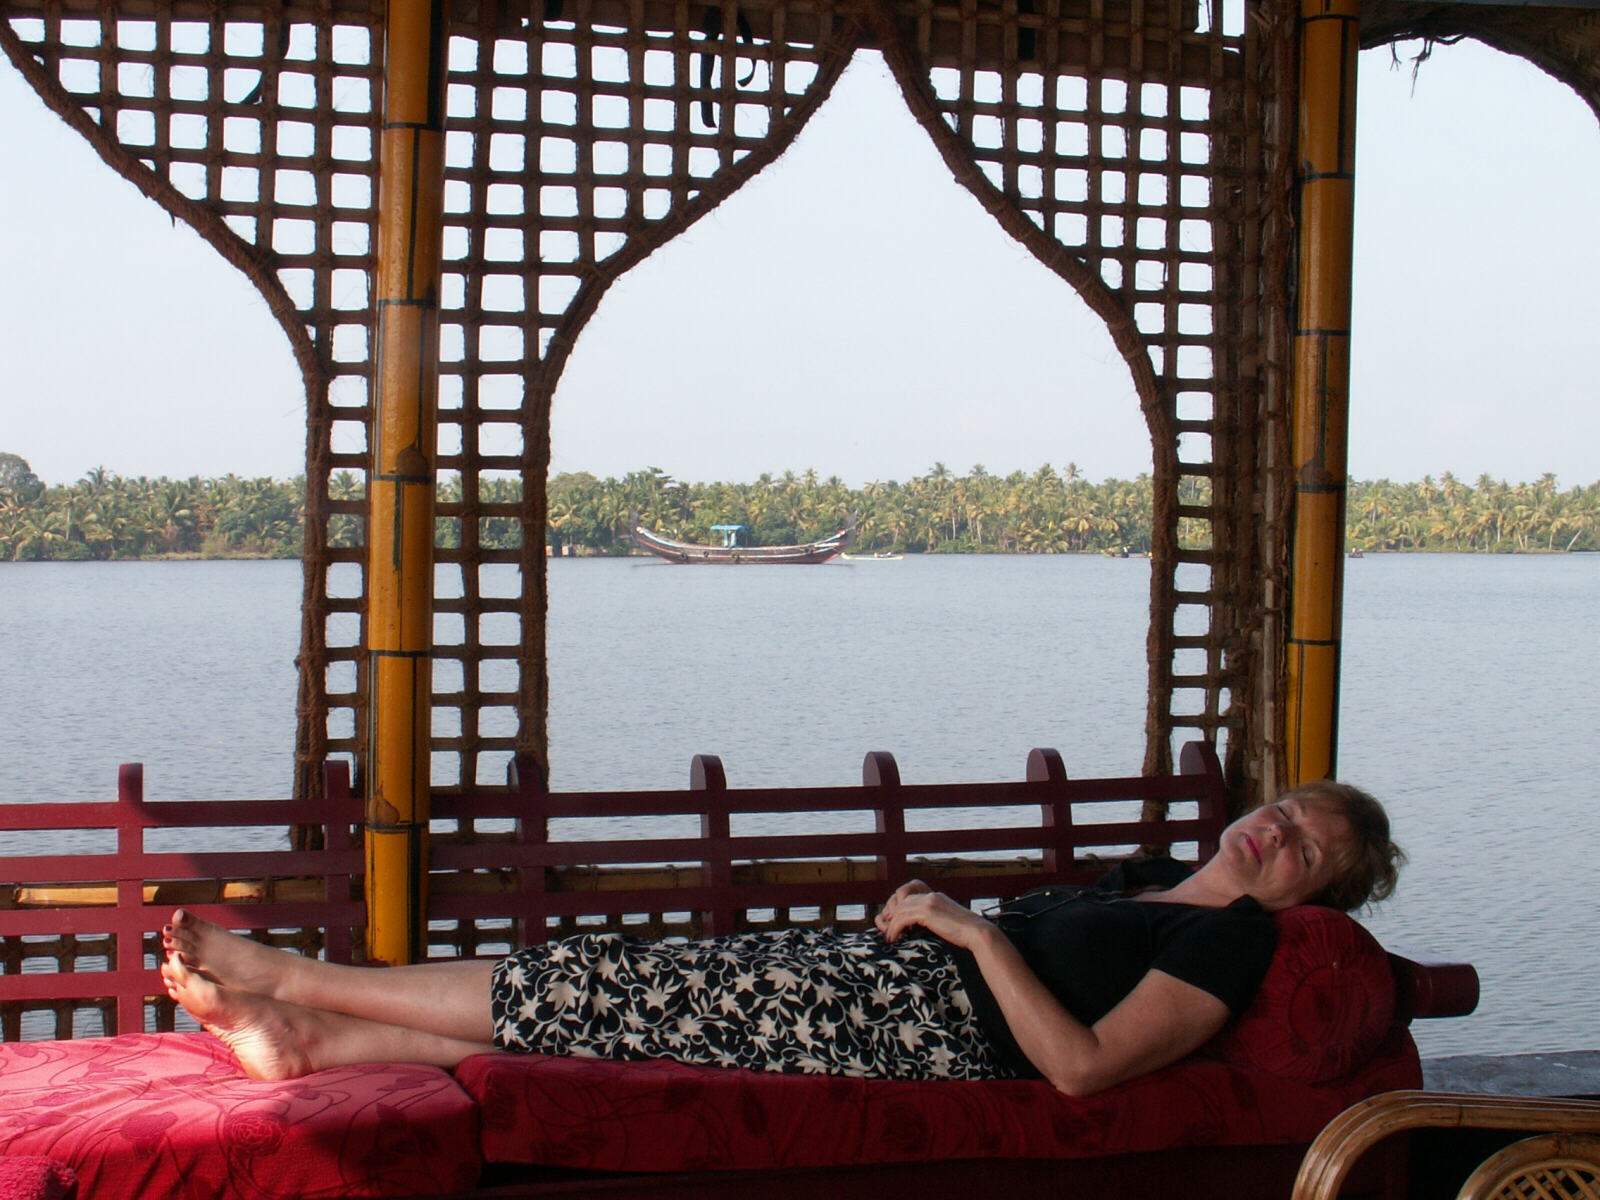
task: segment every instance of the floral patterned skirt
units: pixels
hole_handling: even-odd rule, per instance
[[[689,942],[647,942],[616,934],[583,934],[521,951],[497,963],[491,981],[495,1043],[504,1050],[628,1059],[666,1058],[693,1064],[776,1071],[907,1079],[976,1079],[1004,1075],[976,1023],[949,946],[936,939],[906,938],[891,946],[876,932],[842,933],[829,929],[788,929]]]

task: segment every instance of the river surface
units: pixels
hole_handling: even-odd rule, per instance
[[[1142,759],[1148,562],[1090,557],[910,557],[898,562],[837,562],[805,569],[694,569],[643,560],[556,560],[550,565],[551,753],[555,788],[685,787],[693,753],[721,754],[732,785],[856,783],[866,750],[893,750],[907,782],[1020,778],[1029,747],[1055,746],[1075,776],[1136,774]],[[1480,1012],[1462,1020],[1421,1022],[1415,1032],[1426,1055],[1600,1048],[1600,933],[1592,914],[1600,845],[1600,780],[1593,743],[1600,719],[1600,556],[1371,555],[1347,565],[1340,774],[1385,798],[1411,860],[1397,897],[1366,920],[1384,942],[1474,962],[1484,982]],[[299,564],[279,562],[0,564],[0,801],[110,799],[119,761],[143,761],[153,798],[187,799],[285,796],[292,773]]]

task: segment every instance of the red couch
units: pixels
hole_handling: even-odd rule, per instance
[[[76,1174],[82,1198],[390,1196],[461,1194],[484,1182],[503,1195],[615,1193],[649,1195],[919,1194],[969,1197],[973,1187],[1039,1187],[1104,1194],[1181,1183],[1185,1196],[1286,1195],[1304,1146],[1337,1112],[1370,1093],[1421,1085],[1420,1064],[1406,1025],[1411,1017],[1471,1011],[1477,980],[1469,966],[1425,966],[1387,955],[1363,928],[1340,913],[1308,908],[1280,914],[1280,948],[1253,1008],[1197,1056],[1094,1097],[1070,1100],[1038,1081],[892,1082],[726,1071],[670,1063],[618,1064],[578,1058],[486,1055],[467,1060],[455,1073],[398,1065],[330,1071],[285,1084],[245,1080],[223,1047],[204,1033],[0,1045],[0,1154],[52,1158]],[[1395,1185],[1400,1162],[1391,1154],[1368,1169],[1367,1184]]]
[[[495,1195],[782,1196],[972,1198],[973,1194],[1183,1194],[1187,1200],[1288,1196],[1304,1147],[1335,1114],[1362,1096],[1421,1083],[1409,1019],[1471,1011],[1477,977],[1468,966],[1425,966],[1388,956],[1358,924],[1331,910],[1301,909],[1280,916],[1279,947],[1255,1005],[1200,1055],[1083,1101],[1065,1098],[1038,1081],[923,1083],[849,1080],[526,1056],[478,1056],[451,1073],[399,1064],[340,1070],[278,1085],[244,1079],[223,1047],[205,1034],[144,1034],[87,1041],[0,1044],[0,1152],[25,1200],[78,1196],[246,1198],[462,1194],[489,1186]],[[502,921],[519,930],[568,929],[642,914],[671,930],[670,914],[695,913],[694,933],[714,933],[753,919],[826,919],[852,905],[858,920],[905,878],[920,873],[965,904],[1048,883],[1086,884],[1131,846],[1153,846],[1203,862],[1227,821],[1221,766],[1207,744],[1186,746],[1176,776],[1072,780],[1054,751],[1030,752],[1024,782],[903,785],[891,755],[867,754],[861,788],[729,789],[718,759],[695,758],[688,792],[548,793],[534,763],[517,760],[507,789],[433,798],[436,818],[512,818],[521,834],[513,843],[435,845],[434,871],[497,882],[491,891],[440,888],[430,898],[431,921]],[[101,935],[109,970],[0,973],[0,1007],[105,997],[123,1029],[143,1029],[155,982],[147,955],[170,902],[146,903],[146,893],[232,875],[321,882],[321,900],[184,904],[232,928],[316,930],[326,955],[347,962],[365,912],[350,896],[363,859],[355,833],[362,814],[343,764],[330,764],[325,802],[148,802],[137,766],[121,769],[117,804],[0,806],[0,830],[116,828],[116,854],[45,857],[0,854],[0,876],[29,885],[117,883],[115,907],[0,907],[0,938]],[[145,848],[149,829],[320,822],[323,849],[175,855]],[[736,834],[734,817],[860,811],[867,833]],[[579,836],[565,825],[663,813],[699,818],[700,839]],[[1366,1171],[1365,1186],[1394,1191],[1400,1161],[1389,1147]]]
[[[0,1045],[0,1151],[9,1156],[40,1156],[64,1164],[77,1177],[79,1200],[185,1197],[220,1198],[399,1196],[448,1193],[474,1187],[482,1169],[477,1106],[447,1073],[433,1068],[400,1065],[337,1069],[286,1084],[246,1079],[224,1045],[206,1033],[173,1033],[55,1042],[28,1042]]]

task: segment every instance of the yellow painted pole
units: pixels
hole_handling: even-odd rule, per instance
[[[426,892],[430,770],[432,592],[439,329],[438,302],[442,238],[446,22],[444,0],[389,0],[386,44],[384,118],[380,148],[373,440],[368,532],[368,656],[366,852],[367,950],[370,959],[399,964],[412,961],[422,949]]]
[[[1292,402],[1291,454],[1297,474],[1291,539],[1286,722],[1287,764],[1290,784],[1332,776],[1336,762],[1346,489],[1357,56],[1360,0],[1301,0],[1300,59],[1298,303]]]

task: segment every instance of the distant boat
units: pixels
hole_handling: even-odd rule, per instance
[[[740,546],[737,538],[744,525],[718,525],[711,527],[724,535],[722,545],[706,545],[686,543],[667,538],[635,522],[631,535],[635,545],[670,562],[698,564],[808,564],[823,563],[838,555],[853,542],[856,534],[856,524],[853,515],[847,526],[830,537],[799,545],[779,546]]]
[[[875,561],[901,561],[906,556],[902,553],[886,552],[876,552],[868,554],[859,554],[841,553],[840,558],[845,561],[859,562],[864,561],[868,562]]]

